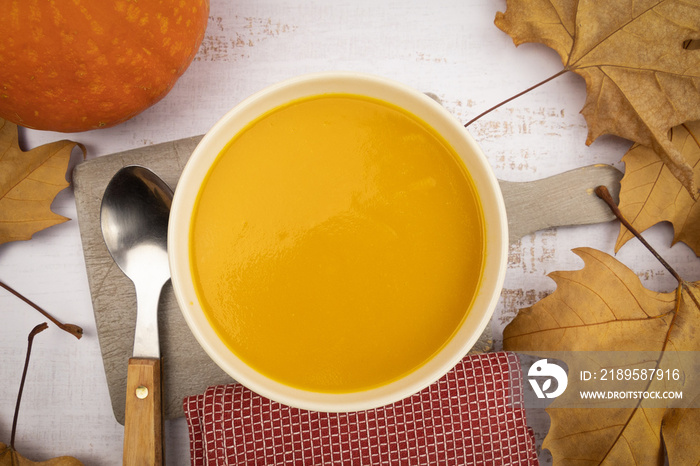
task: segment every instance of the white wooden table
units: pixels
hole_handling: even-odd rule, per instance
[[[464,122],[487,108],[562,69],[560,59],[552,50],[540,45],[513,46],[511,39],[492,24],[496,12],[505,10],[505,0],[332,0],[274,0],[240,1],[212,0],[208,30],[196,60],[167,97],[134,119],[113,128],[71,135],[21,130],[20,139],[25,149],[65,137],[86,144],[89,158],[203,133],[232,106],[262,87],[302,73],[329,70],[351,70],[379,74],[436,94],[450,111]],[[85,270],[77,221],[73,220],[38,233],[32,240],[0,245],[0,278],[63,320],[83,326],[86,335],[79,341],[53,327],[36,337],[18,424],[16,448],[34,461],[60,455],[73,455],[88,465],[121,464],[123,427],[114,420],[108,395]],[[481,119],[470,127],[500,180],[530,181],[593,163],[613,164],[623,170],[620,160],[630,143],[613,137],[604,137],[589,147],[585,146],[586,124],[579,112],[586,94],[583,79],[568,73]],[[511,247],[505,286],[492,325],[498,349],[502,330],[520,308],[531,305],[555,288],[547,274],[555,270],[580,268],[583,263],[569,250],[586,245],[612,253],[618,227],[614,222],[593,226],[552,229],[528,236]],[[26,351],[27,333],[44,318],[8,293],[0,289],[0,321],[3,327],[0,351],[0,441],[9,442],[13,411]],[[622,248],[617,258],[637,272],[648,288],[667,291],[673,287],[673,278],[635,241]],[[692,252],[681,244],[668,249],[673,233],[667,224],[652,228],[647,237],[686,279],[700,280],[700,264]],[[187,424],[181,419],[166,424],[167,464],[189,464]],[[52,207],[57,213],[76,219],[74,195],[69,188],[58,195]],[[530,423],[537,432],[539,446],[549,423],[545,412],[528,412]],[[544,452],[543,463],[550,461]]]

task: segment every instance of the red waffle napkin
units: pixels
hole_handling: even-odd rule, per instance
[[[522,381],[518,358],[514,353],[498,352],[468,356],[442,379],[420,392],[402,401],[376,409],[349,413],[323,413],[292,408],[264,398],[237,384],[211,387],[203,394],[185,398],[184,407],[189,429],[192,465],[346,465],[350,464],[415,465],[538,465],[537,455],[532,431],[527,427],[522,400]]]

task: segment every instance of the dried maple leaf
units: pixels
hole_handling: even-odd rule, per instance
[[[700,118],[700,52],[684,47],[684,42],[700,37],[700,2],[696,0],[663,0],[636,2],[617,0],[602,2],[591,0],[507,0],[507,10],[496,15],[495,24],[511,36],[516,46],[529,41],[543,43],[558,52],[566,70],[580,74],[586,81],[587,97],[582,111],[589,128],[587,145],[605,133],[618,135],[654,149],[671,171],[694,196],[697,191],[692,169],[681,153],[673,145],[667,135],[670,128]]]
[[[677,368],[679,364],[676,356],[700,350],[700,340],[697,335],[700,318],[700,283],[681,282],[678,289],[667,294],[646,290],[634,273],[611,256],[593,249],[581,248],[573,251],[584,260],[584,268],[576,271],[550,273],[557,285],[556,291],[530,308],[522,310],[504,330],[504,346],[506,350],[526,352],[555,351],[564,355],[568,352],[652,352],[657,356],[656,367],[660,369]],[[692,428],[692,436],[700,424],[700,409],[637,406],[587,409],[567,407],[560,396],[547,410],[552,422],[543,446],[552,452],[555,464],[664,464],[664,440],[668,457],[682,463],[700,458],[700,441],[683,442],[680,434],[691,435],[685,430]],[[696,367],[685,366],[683,386],[696,392],[700,381],[700,374]],[[577,395],[586,383],[570,376],[566,393]],[[580,360],[567,361],[570,374],[578,374]]]
[[[0,443],[0,466],[81,466],[84,464],[74,457],[64,456],[54,458],[40,462],[35,462],[28,459],[19,454],[17,451],[2,443]]]
[[[621,183],[619,208],[626,219],[640,232],[662,221],[670,221],[674,228],[674,244],[680,240],[690,246],[700,257],[700,203],[692,198],[653,150],[637,144],[632,147],[622,159],[626,164],[625,173]],[[700,120],[675,127],[671,130],[671,141],[693,168],[696,177],[700,177]],[[615,248],[616,253],[634,235],[622,225]]]
[[[670,465],[674,465],[687,463],[688,456],[683,454],[683,450],[689,446],[697,443],[697,433],[700,429],[700,416],[697,415],[697,409],[675,409],[663,420],[662,427],[663,438],[668,454],[668,460]],[[693,400],[693,406],[698,406],[698,399]]]
[[[69,219],[51,212],[51,204],[56,194],[68,186],[65,175],[73,148],[77,145],[85,152],[85,147],[74,142],[64,140],[44,145],[25,152],[19,148],[17,126],[0,118],[0,244],[11,241],[31,239],[33,233],[63,222]]]

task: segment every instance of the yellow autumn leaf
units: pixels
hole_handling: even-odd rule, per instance
[[[694,250],[696,255],[700,256],[700,203],[692,198],[653,150],[637,144],[632,147],[622,159],[626,166],[621,184],[619,208],[626,219],[640,232],[662,221],[669,221],[674,227],[674,244],[681,240]],[[700,177],[700,121],[695,121],[672,128],[670,140],[693,168],[696,177]],[[616,253],[633,235],[622,224],[615,248]]]
[[[700,431],[700,417],[697,413],[698,409],[681,409],[673,409],[664,419],[662,423],[663,440],[666,446],[668,457],[669,465],[693,464],[693,458],[686,454],[684,454],[684,450],[690,446],[697,443],[697,432]],[[698,399],[692,401],[692,406],[698,406]],[[700,461],[696,456],[694,465]]]
[[[17,126],[0,118],[0,244],[17,240],[29,240],[35,232],[69,220],[51,211],[51,204],[57,193],[69,186],[65,176],[73,148],[77,145],[85,152],[84,147],[74,142],[63,140],[40,146],[25,152],[19,148]]]
[[[661,370],[678,368],[684,364],[682,382],[689,395],[700,387],[700,370],[680,357],[688,352],[700,351],[700,287],[698,283],[682,282],[677,290],[665,294],[645,289],[636,274],[612,257],[595,249],[581,248],[573,251],[585,261],[582,270],[553,272],[550,276],[557,284],[556,291],[529,308],[523,309],[504,330],[504,350],[524,352],[558,352],[569,366],[569,374],[578,374],[581,368],[579,352],[586,352],[585,357],[594,352],[642,352],[655,354],[654,367]],[[633,406],[590,408],[571,407],[566,398],[558,397],[547,409],[552,422],[543,446],[552,452],[555,464],[625,464],[664,465],[664,445],[667,455],[676,460],[670,465],[697,462],[700,457],[700,442],[687,443],[679,441],[700,426],[700,409],[672,407],[656,407],[640,404]],[[570,376],[565,395],[576,396],[585,387],[585,381]],[[661,382],[646,382],[646,389],[655,390]]]
[[[666,135],[671,127],[700,118],[700,53],[684,48],[684,42],[700,37],[700,0],[653,0],[644,2],[579,0],[507,0],[507,10],[496,15],[495,25],[511,36],[516,46],[529,41],[543,43],[558,52],[566,71],[572,71],[585,78],[587,96],[582,112],[588,126],[587,145],[603,134],[613,134],[652,148],[675,176],[695,197],[697,187],[691,166]]]
[[[84,464],[74,457],[64,456],[58,457],[39,462],[32,461],[24,457],[12,448],[0,442],[0,466],[81,466]]]

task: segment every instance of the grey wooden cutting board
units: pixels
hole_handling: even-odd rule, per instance
[[[103,242],[99,220],[99,212],[103,193],[111,177],[123,166],[138,164],[152,169],[174,189],[184,166],[202,136],[198,136],[101,157],[81,163],[74,169],[73,178],[79,225],[100,346],[113,410],[117,421],[123,424],[126,384],[127,361],[131,354],[136,316],[136,300],[133,284],[114,263]],[[593,194],[593,189],[603,183],[616,198],[622,173],[610,166],[600,165],[582,168],[542,180],[526,183],[500,182],[506,205],[511,243],[525,235],[547,227],[605,222],[614,218],[605,204]],[[192,336],[179,310],[170,282],[163,289],[159,309],[159,324],[163,359],[164,411],[166,418],[184,417],[182,402],[184,397],[202,392],[211,385],[229,383],[234,381],[213,363]],[[491,334],[488,328],[472,351],[477,352],[491,349]]]

